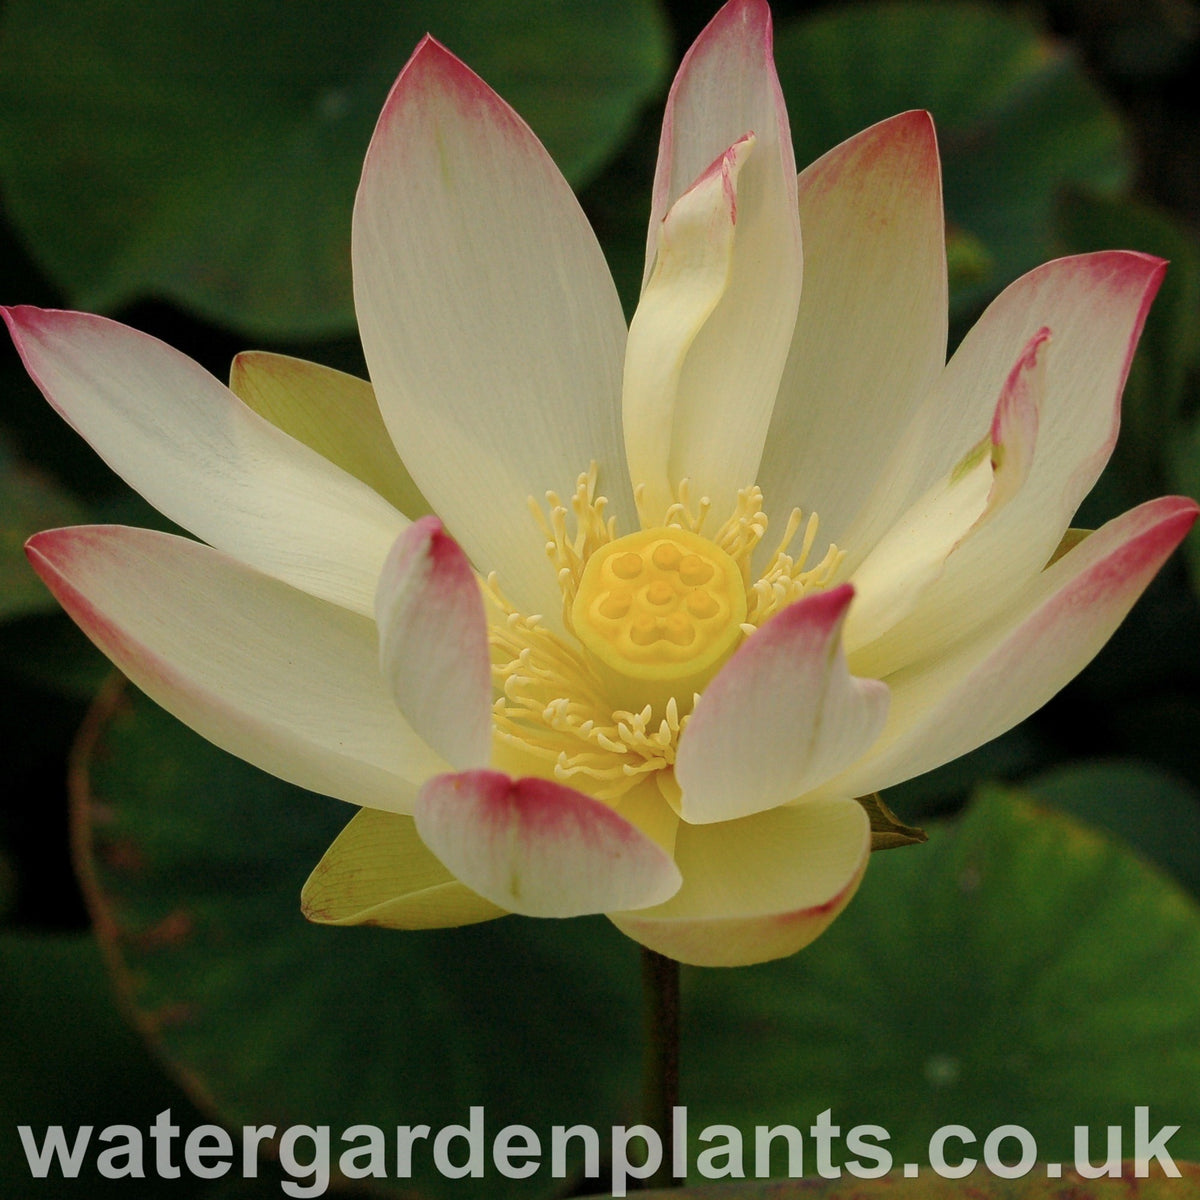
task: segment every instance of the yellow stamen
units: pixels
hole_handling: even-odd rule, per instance
[[[777,550],[758,574],[751,563],[768,527],[761,490],[755,485],[739,491],[734,512],[708,537],[702,533],[712,508],[707,496],[693,502],[684,479],[666,513],[648,513],[639,487],[635,491],[642,531],[619,538],[604,497],[596,494],[596,464],[577,479],[575,492],[565,504],[555,492],[546,493],[546,511],[530,499],[562,592],[565,638],[543,627],[539,617],[520,614],[505,600],[494,576],[485,582],[494,683],[493,720],[495,738],[544,763],[546,773],[601,799],[616,801],[646,776],[654,776],[667,803],[675,804],[678,790],[673,780],[674,753],[698,694],[743,639],[783,607],[833,582],[844,555],[831,545],[816,567],[804,569],[817,535],[817,516],[792,512]],[[793,558],[787,550],[803,527],[801,545]]]

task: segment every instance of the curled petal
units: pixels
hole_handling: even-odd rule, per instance
[[[415,521],[395,542],[379,579],[376,602],[382,670],[400,710],[412,727],[450,764],[461,769],[487,765],[491,739],[491,681],[486,619],[481,591],[465,555],[433,515]]]
[[[780,808],[726,824],[707,826],[680,825],[676,842],[676,858],[685,882],[674,897],[659,906],[635,912],[609,913],[617,928],[653,950],[683,962],[703,966],[736,966],[761,962],[795,953],[821,934],[849,902],[861,880],[870,852],[870,823],[864,808],[854,800],[826,799]]]
[[[658,257],[664,253],[671,209],[732,145],[753,134],[754,150],[741,167],[737,183],[736,226],[728,281],[718,302],[691,341],[681,370],[671,436],[670,479],[672,487],[689,478],[694,494],[708,496],[718,511],[733,507],[738,489],[755,478],[795,323],[801,283],[801,234],[796,202],[796,175],[787,116],[773,62],[770,12],[764,0],[732,0],[712,20],[685,57],[668,98],[655,181],[649,233],[643,303],[650,302]],[[659,487],[658,479],[642,480],[633,468],[633,482]],[[631,408],[642,401],[625,397],[626,430]],[[660,506],[652,519],[663,520]]]
[[[907,506],[903,497],[918,495],[949,469],[989,426],[1016,362],[1044,328],[1053,331],[1053,341],[1036,356],[1045,366],[1044,401],[1038,408],[1034,454],[1019,489],[962,543],[916,608],[874,647],[870,672],[887,674],[942,653],[944,647],[1003,617],[1052,555],[1080,504],[1111,454],[1118,430],[1120,396],[1144,320],[1165,268],[1162,260],[1133,252],[1113,251],[1055,260],[1019,279],[995,300],[959,347],[884,474],[873,509],[875,533],[854,534],[857,543],[871,546]]]
[[[685,55],[671,89],[665,110],[655,175],[644,280],[650,279],[658,246],[659,228],[669,209],[725,148],[751,131],[763,145],[763,155],[773,160],[765,165],[795,209],[796,173],[787,114],[774,65],[771,13],[765,0],[731,0],[716,14]]]
[[[886,634],[919,606],[929,587],[939,579],[952,555],[1018,494],[1029,475],[1035,451],[1041,404],[1044,396],[1044,348],[1051,335],[1044,327],[1031,338],[1007,377],[994,411],[989,433],[941,480],[903,514],[854,572],[853,581],[860,594],[847,622],[846,645],[865,674],[886,674],[886,662],[862,654],[863,648]]]
[[[924,665],[913,666],[888,678],[893,697],[889,720],[875,746],[860,761],[826,785],[830,794],[868,794],[929,770],[1005,732],[1049,700],[1098,653],[1165,560],[1190,529],[1200,510],[1194,500],[1166,496],[1127,512],[1076,544],[1038,575],[1003,620]]]
[[[619,909],[635,909],[662,902],[678,889],[681,875],[669,856],[659,845],[603,803],[554,782],[538,778],[515,779],[497,771],[479,770],[435,777],[422,788],[414,813],[420,837],[457,878],[486,899],[506,910],[531,916],[566,917]]]
[[[1046,348],[1051,338],[1051,331],[1043,326],[1032,336],[1008,375],[995,410],[990,431],[991,455],[995,476],[987,507],[988,513],[995,512],[1016,495],[1029,477],[1034,461],[1041,410],[1044,402]]]
[[[682,789],[681,818],[690,823],[724,822],[774,808],[818,786],[860,756],[877,737],[887,713],[888,689],[877,681],[851,677],[841,647],[842,623],[855,591],[848,585],[792,603],[748,638],[701,695],[681,740],[675,774]]]
[[[644,524],[657,524],[675,498],[678,470],[672,470],[673,440],[679,408],[686,402],[680,386],[689,350],[728,288],[731,276],[737,211],[737,179],[755,144],[752,134],[731,145],[675,204],[663,220],[655,266],[631,324],[624,371],[623,404],[625,446],[631,477],[644,489],[638,497]]]

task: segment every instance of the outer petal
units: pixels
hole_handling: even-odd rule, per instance
[[[365,483],[411,520],[430,512],[394,448],[380,414],[371,385],[367,381],[316,363],[268,352],[242,352],[235,357],[231,368],[230,389],[248,406],[275,425]]]
[[[947,292],[940,168],[933,125],[927,112],[910,112],[881,122],[828,152],[799,177],[799,213],[804,235],[804,286],[795,331],[758,475],[770,519],[782,527],[793,506],[818,512],[823,537],[854,553],[843,538],[918,405],[943,371],[946,350]],[[928,478],[927,486],[946,472],[971,444],[965,441],[943,471]]]
[[[862,877],[870,851],[870,822],[862,806],[853,800],[827,799],[779,809],[716,826],[679,826],[675,855],[685,884],[671,900],[652,909],[608,914],[615,925],[628,935],[655,951],[684,962],[702,966],[735,966],[761,962],[795,953],[821,934],[851,899]]]
[[[1081,541],[1040,574],[1004,619],[925,666],[911,668],[889,678],[893,707],[880,739],[862,761],[831,781],[821,792],[861,795],[887,787],[940,765],[1003,733],[1045,703],[1097,654],[1167,557],[1189,530],[1200,508],[1189,498],[1167,497],[1138,506]]]
[[[648,300],[668,210],[730,145],[753,133],[756,143],[738,178],[734,251],[728,283],[720,300],[692,342],[681,375],[673,429],[671,463],[672,483],[690,478],[694,495],[709,495],[717,512],[732,511],[737,491],[755,479],[795,321],[801,282],[801,246],[794,163],[787,117],[773,63],[770,13],[763,0],[731,0],[704,30],[684,60],[669,96],[660,146],[649,235],[645,296]]]
[[[902,509],[904,495],[916,495],[949,468],[987,427],[1014,363],[1043,327],[1054,337],[1045,355],[1045,399],[1038,414],[1036,450],[1018,494],[961,545],[914,612],[877,645],[871,671],[892,671],[926,657],[1008,609],[1053,553],[1074,513],[1108,459],[1117,435],[1120,395],[1149,304],[1161,280],[1164,264],[1151,256],[1120,251],[1059,260],[1042,266],[1011,285],[990,307],[959,348],[890,465],[867,513],[867,527],[847,539],[852,558],[867,551]]]
[[[700,697],[682,738],[674,773],[682,789],[680,816],[689,823],[727,821],[774,808],[818,786],[863,754],[882,729],[888,706],[888,688],[879,681],[851,678],[841,647],[842,624],[855,590],[848,585],[795,602],[754,633],[738,650]]]
[[[413,819],[407,816],[366,808],[360,810],[328,849],[305,884],[301,897],[304,916],[317,923],[336,925],[372,925],[405,930],[454,927],[492,919],[506,914],[459,883],[418,837]]]
[[[453,874],[486,899],[507,910],[532,916],[567,917],[618,909],[634,909],[662,902],[679,888],[680,874],[667,852],[604,803],[540,777],[515,780],[496,771],[473,771],[433,778],[422,788],[415,810],[417,830],[424,841]]]
[[[420,782],[445,766],[402,721],[385,689],[378,668],[372,622],[264,576],[197,542],[146,530],[101,526],[54,530],[34,536],[26,546],[32,564],[68,613],[121,670],[155,701],[217,745],[275,775],[306,788],[355,803],[399,811],[410,809]]]
[[[2,311],[26,367],[49,401],[117,473],[169,518],[233,557],[321,598],[370,615],[377,572],[406,519],[366,486],[254,413],[196,363],[156,339],[101,317],[23,307]]]
[[[382,670],[401,713],[419,735],[452,766],[462,769],[487,765],[491,741],[491,677],[486,619],[482,595],[467,559],[433,515],[416,520],[397,540],[380,575],[376,603]]]
[[[427,37],[404,68],[382,112],[366,160],[354,214],[353,255],[356,306],[367,362],[385,421],[418,486],[481,571],[499,570],[506,593],[519,609],[555,617],[562,603],[540,534],[528,515],[527,498],[553,488],[566,494],[593,460],[599,462],[601,488],[624,514],[629,512],[629,489],[619,426],[619,400],[625,329],[620,303],[598,245],[569,187],[530,130],[498,96],[446,50]]]

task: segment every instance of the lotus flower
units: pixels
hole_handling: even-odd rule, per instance
[[[5,315],[27,368],[51,403],[144,497],[201,541],[130,528],[88,526],[40,533],[27,546],[34,567],[82,629],[149,695],[216,744],[292,782],[361,807],[309,879],[303,903],[312,920],[409,928],[463,924],[510,912],[559,917],[602,912],[641,944],[688,963],[740,965],[793,953],[823,931],[854,894],[872,847],[864,797],[972,750],[1036,710],[1092,658],[1193,522],[1198,506],[1183,497],[1152,500],[1085,536],[1068,524],[1114,448],[1122,383],[1164,263],[1141,253],[1111,252],[1053,261],[1018,280],[995,301],[946,365],[947,291],[938,157],[930,116],[910,111],[862,132],[796,175],[764,2],[731,0],[690,49],[670,92],[655,179],[642,296],[628,331],[601,251],[569,188],[531,131],[474,73],[432,39],[423,40],[391,91],[367,155],[353,223],[355,298],[372,386],[320,367],[259,353],[237,359],[230,391],[166,344],[97,316],[16,308]]]

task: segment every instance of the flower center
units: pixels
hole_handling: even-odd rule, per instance
[[[646,513],[635,490],[643,530],[619,538],[604,497],[596,493],[596,465],[578,477],[575,493],[564,501],[547,492],[547,512],[530,499],[562,594],[562,635],[545,628],[540,616],[520,613],[505,598],[494,574],[484,581],[494,686],[493,725],[498,745],[513,755],[512,771],[537,771],[615,803],[645,778],[655,778],[665,798],[672,794],[675,752],[696,697],[741,642],[780,609],[811,592],[829,586],[843,559],[834,545],[814,567],[805,566],[817,534],[817,518],[792,511],[776,551],[756,573],[751,562],[768,525],[757,486],[741,490],[731,516],[705,537],[710,505],[703,496],[693,507],[684,481],[667,513]],[[788,553],[798,534],[800,546]]]
[[[588,559],[577,588],[571,611],[573,629],[615,702],[640,709],[646,702],[661,707],[670,696],[689,697],[703,688],[739,642],[748,607],[741,571],[730,556],[708,540],[682,528],[655,528],[621,537],[596,550]]]

